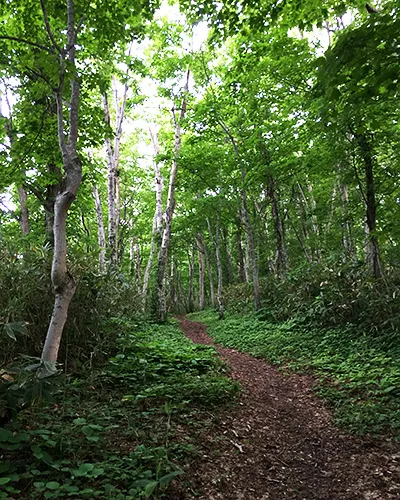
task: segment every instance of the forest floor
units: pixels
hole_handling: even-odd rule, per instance
[[[283,373],[263,360],[255,358],[247,354],[215,344],[206,331],[206,325],[179,317],[181,326],[186,336],[196,343],[214,346],[223,360],[229,365],[231,377],[240,383],[242,390],[236,406],[216,416],[211,426],[205,427],[198,437],[199,454],[195,462],[189,466],[186,476],[190,478],[193,492],[181,492],[180,497],[185,499],[266,500],[297,499],[301,500],[390,499],[400,498],[400,445],[390,440],[354,437],[344,433],[334,425],[331,414],[322,400],[315,396],[313,389],[315,382],[311,376]]]

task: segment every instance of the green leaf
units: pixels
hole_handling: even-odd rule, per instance
[[[184,471],[180,470],[176,471],[174,471],[167,474],[160,478],[159,481],[160,486],[165,486],[169,484],[175,477],[184,473]]]
[[[60,483],[59,483],[55,481],[51,481],[51,482],[46,483],[46,488],[51,490],[55,490],[60,488]]]
[[[2,477],[4,478],[0,478],[0,485],[4,485],[9,483],[11,480],[11,478],[7,477]]]

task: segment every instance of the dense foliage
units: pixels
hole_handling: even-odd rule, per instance
[[[320,392],[335,406],[337,418],[351,430],[367,433],[398,432],[400,297],[399,209],[400,133],[398,118],[400,9],[398,0],[380,0],[378,7],[359,0],[302,1],[244,0],[197,2],[42,0],[0,0],[0,423],[0,443],[7,460],[0,470],[0,499],[12,493],[23,498],[92,497],[138,498],[164,494],[164,488],[179,471],[186,445],[170,443],[174,421],[203,418],[202,408],[231,400],[237,387],[222,376],[223,368],[210,349],[191,346],[169,322],[168,314],[214,309],[223,322],[217,323],[206,313],[217,341],[295,368],[312,369],[321,380]],[[106,456],[102,443],[112,444],[112,457]],[[53,403],[43,403],[43,397],[53,394]]]

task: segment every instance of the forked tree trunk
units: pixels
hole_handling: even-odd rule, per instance
[[[106,242],[102,208],[100,197],[97,187],[93,185],[92,189],[95,205],[96,214],[97,220],[98,236],[99,254],[99,269],[100,273],[104,273],[105,269]]]
[[[205,254],[204,237],[202,233],[198,233],[196,238],[197,242],[198,267],[199,271],[199,285],[198,302],[198,306],[199,310],[203,310],[205,303]]]
[[[175,108],[172,112],[174,127],[174,156],[170,173],[168,194],[165,215],[165,224],[158,256],[157,279],[157,309],[158,317],[161,322],[165,322],[167,314],[166,299],[166,270],[168,253],[171,237],[172,222],[175,206],[175,188],[178,170],[178,157],[181,146],[181,126],[186,113],[187,99],[190,71],[188,70],[186,76],[186,81],[184,89],[184,94],[181,103],[180,112],[177,119]]]
[[[22,234],[25,236],[29,234],[30,230],[29,214],[27,206],[27,193],[23,186],[18,188],[18,194],[20,205],[20,223]]]
[[[59,84],[56,94],[58,126],[58,136],[65,174],[62,190],[57,195],[55,204],[54,225],[54,254],[51,273],[52,284],[55,292],[55,300],[53,312],[47,334],[41,357],[41,361],[47,365],[45,371],[54,370],[58,355],[62,334],[67,317],[69,305],[76,289],[76,282],[68,270],[67,263],[66,223],[68,211],[77,194],[82,178],[82,165],[77,150],[79,101],[80,89],[77,73],[72,69],[71,95],[69,110],[69,131],[66,139],[64,132],[63,99],[65,68],[67,61],[70,68],[75,68],[75,55],[76,31],[74,17],[74,0],[67,0],[67,46],[63,51],[54,42],[54,37],[50,30],[47,14],[43,0],[41,4],[44,18],[49,37],[55,46],[55,50],[60,53],[60,65]]]

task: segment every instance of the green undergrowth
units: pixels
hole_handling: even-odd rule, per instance
[[[180,484],[185,482],[184,467],[196,455],[196,437],[211,421],[218,408],[233,401],[239,387],[226,376],[226,368],[216,355],[213,347],[196,345],[184,337],[176,323],[164,325],[134,324],[129,320],[113,319],[113,328],[119,332],[119,353],[102,369],[88,370],[87,374],[71,375],[54,380],[52,401],[35,405],[20,414],[17,419],[0,429],[0,499],[50,499],[54,498],[105,499],[175,498],[176,478]],[[3,383],[16,384],[9,374],[5,379],[3,371]]]
[[[310,328],[301,324],[299,320],[292,320],[280,323],[265,321],[254,315],[229,316],[223,321],[218,320],[216,313],[207,311],[190,315],[190,319],[203,322],[208,325],[210,335],[219,343],[227,347],[235,348],[259,357],[264,358],[277,365],[301,372],[310,372],[316,374],[318,380],[316,391],[332,405],[337,423],[354,433],[375,435],[388,433],[400,440],[400,347],[391,341],[391,337],[363,335],[350,329],[324,329]]]

